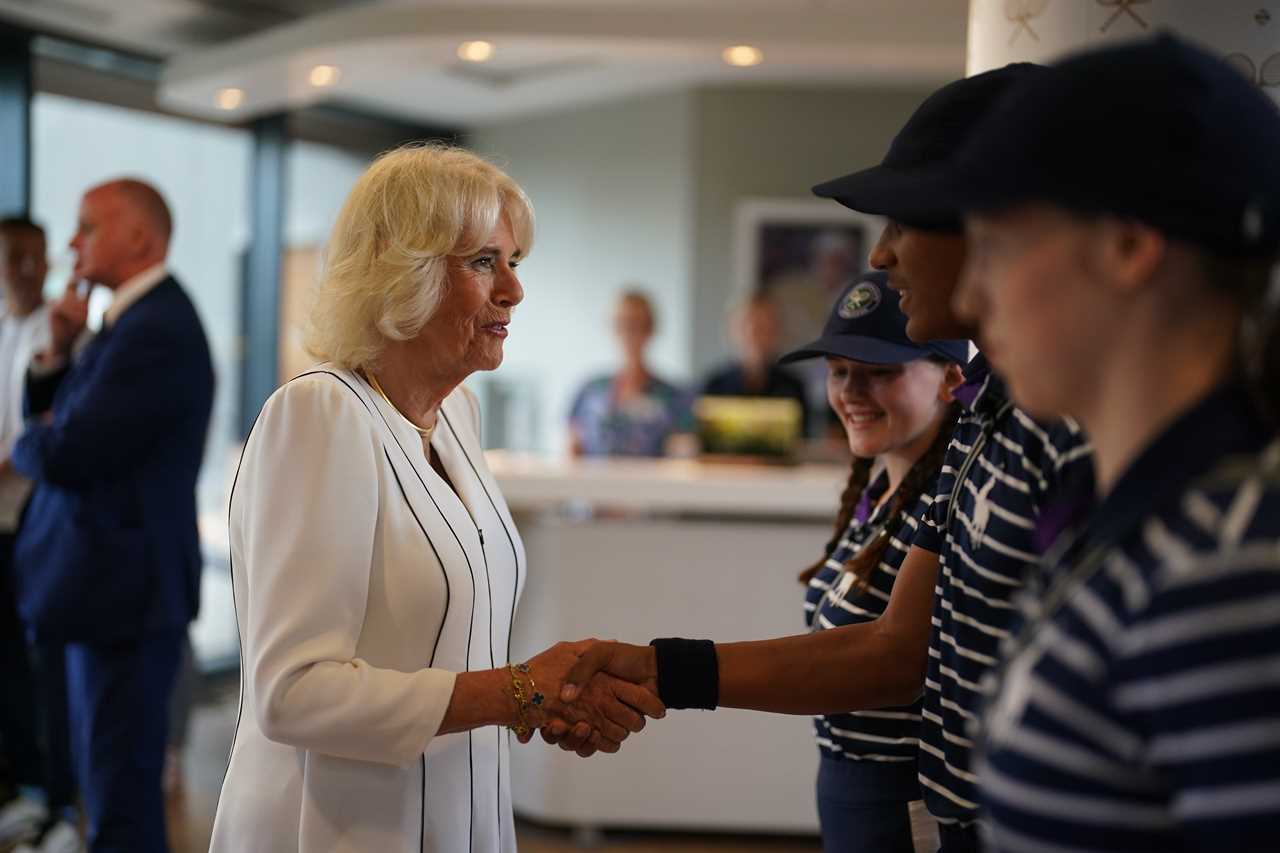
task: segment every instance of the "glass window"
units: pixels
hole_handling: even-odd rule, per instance
[[[248,199],[252,140],[249,132],[40,92],[32,101],[32,216],[47,229],[53,263],[46,291],[51,298],[64,290],[71,271],[71,254],[66,245],[74,233],[79,200],[84,191],[99,182],[121,176],[137,177],[157,186],[172,208],[175,226],[168,264],[196,304],[210,344],[217,382],[211,427],[198,493],[202,538],[211,563],[226,559],[226,499],[239,450],[236,411],[239,398],[240,262],[249,240]],[[202,664],[209,666],[236,654],[235,625],[230,600],[229,575],[206,571],[202,617],[193,630],[193,643]],[[110,299],[109,292],[95,294],[91,305],[98,318]]]
[[[284,227],[285,239],[281,283],[281,322],[279,378],[282,383],[314,364],[314,359],[305,352],[302,343],[311,290],[318,277],[330,232],[348,192],[372,159],[332,147],[309,142],[295,141],[289,147],[286,160],[286,207]]]

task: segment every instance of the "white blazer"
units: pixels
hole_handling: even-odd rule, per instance
[[[523,545],[480,449],[478,408],[471,393],[461,388],[446,398],[431,442],[458,493],[430,467],[419,434],[356,373],[323,365],[283,385],[267,402],[249,436],[232,489],[230,521],[234,599],[242,647],[240,715],[213,830],[214,853],[473,851],[499,853],[516,850],[510,797],[508,732],[495,726],[436,737],[458,672],[502,667],[508,662],[510,633],[526,570]]]

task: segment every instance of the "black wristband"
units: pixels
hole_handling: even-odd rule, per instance
[[[709,640],[693,640],[677,638],[653,639],[650,644],[655,650],[659,698],[668,709],[683,709],[692,708],[713,710],[718,706],[719,690],[718,661],[714,643]]]

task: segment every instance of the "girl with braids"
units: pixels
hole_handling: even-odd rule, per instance
[[[820,559],[800,576],[807,585],[804,616],[812,632],[873,620],[883,614],[918,517],[926,510],[922,498],[937,477],[958,411],[951,393],[959,383],[968,347],[964,341],[943,341],[919,345],[906,336],[906,319],[883,273],[870,273],[841,293],[820,338],[781,360],[785,362],[826,357],[828,400],[844,428],[854,458],[833,534]],[[874,850],[889,853],[911,853],[913,846],[908,803],[921,798],[916,763],[921,708],[918,700],[906,706],[816,716],[815,727],[820,753],[817,795],[825,851]],[[831,673],[835,678],[856,677],[856,673]]]

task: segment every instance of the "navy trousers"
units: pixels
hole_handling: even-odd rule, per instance
[[[70,740],[70,728],[65,666],[65,648],[57,643],[40,643],[29,647],[36,683],[38,712],[42,739],[44,770],[43,784],[50,813],[56,816],[61,814],[74,822],[74,808],[76,804],[76,786]]]
[[[909,802],[920,798],[916,762],[899,764],[834,758],[822,753],[817,784],[817,798],[824,853],[915,853],[909,812]]]
[[[164,853],[168,850],[162,788],[162,775],[167,737],[169,700],[180,658],[183,629],[151,633],[135,641],[111,645],[69,644],[65,652],[73,750],[88,827],[90,853]]]

